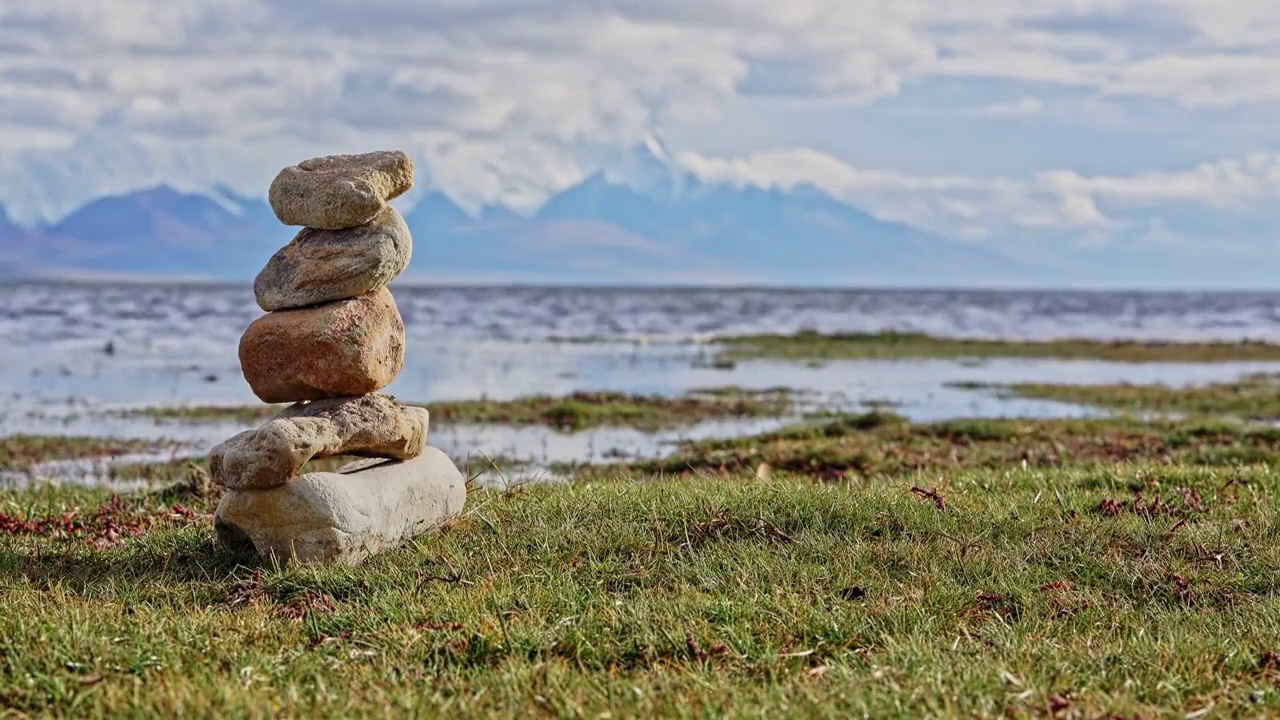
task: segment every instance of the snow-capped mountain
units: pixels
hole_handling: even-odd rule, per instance
[[[616,157],[599,172],[556,195],[529,218],[497,206],[470,215],[441,192],[428,192],[404,213],[415,238],[415,254],[407,278],[589,283],[699,283],[966,285],[1016,281],[1023,269],[999,256],[943,239],[903,224],[884,222],[808,186],[783,191],[700,182],[673,162],[660,142],[654,140]],[[264,201],[219,188],[203,194],[160,187],[92,201],[48,227],[30,228],[0,221],[0,262],[42,272],[95,272],[140,276],[197,275],[230,280],[250,280],[270,254],[297,231],[279,224]]]
[[[678,198],[688,186],[697,180],[679,165],[660,138],[650,135],[642,144],[622,151],[609,159],[601,173],[605,180],[611,184],[625,186],[645,196],[660,199],[667,198],[671,199]]]

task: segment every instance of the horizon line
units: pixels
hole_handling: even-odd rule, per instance
[[[562,290],[658,292],[662,291],[785,292],[872,292],[895,293],[958,292],[995,294],[1033,292],[1043,293],[1184,294],[1280,294],[1280,287],[1154,285],[1068,285],[1000,283],[961,285],[914,285],[898,283],[863,283],[846,285],[751,282],[653,282],[579,283],[561,280],[536,280],[504,281],[486,280],[438,282],[417,279],[396,280],[388,285],[393,290],[400,288],[408,290]],[[21,276],[0,278],[0,287],[31,285],[190,287],[195,288],[252,288],[253,281],[191,276],[73,276]]]

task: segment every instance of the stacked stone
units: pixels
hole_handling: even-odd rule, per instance
[[[220,542],[247,547],[285,560],[357,562],[380,550],[427,531],[460,512],[466,496],[462,476],[444,454],[426,445],[429,417],[425,409],[404,406],[377,392],[391,383],[403,367],[406,330],[387,284],[405,270],[412,256],[412,237],[401,215],[387,204],[413,185],[413,164],[403,152],[377,152],[312,159],[283,170],[272,184],[268,200],[280,221],[304,228],[270,260],[253,285],[257,302],[267,314],[252,323],[241,339],[239,354],[244,376],[257,397],[268,403],[294,403],[264,426],[235,436],[210,453],[211,480],[227,489],[214,519]],[[310,459],[345,455],[382,460],[351,465],[335,473],[300,473]]]

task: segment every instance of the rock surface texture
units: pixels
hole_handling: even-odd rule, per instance
[[[305,308],[268,313],[250,325],[240,341],[239,357],[244,375],[255,394],[266,404],[363,395],[378,391],[392,382],[402,369],[405,342],[404,325],[390,291],[383,288],[363,296]]]
[[[210,456],[209,468],[212,479],[216,484],[232,489],[265,489],[282,485],[299,474],[306,463],[313,459],[344,455],[408,460],[422,454],[428,432],[429,414],[424,408],[404,407],[388,396],[370,395],[365,397],[322,400],[292,406],[259,428],[241,433],[214,448]]]
[[[277,217],[286,225],[299,225],[322,230],[335,230],[353,227],[369,223],[386,208],[387,201],[399,196],[411,188],[413,183],[413,163],[405,153],[397,151],[381,151],[355,155],[337,155],[311,159],[281,170],[269,189],[269,202]]]
[[[405,270],[412,256],[412,238],[403,218],[394,208],[387,207],[367,224],[340,230],[304,229],[286,246],[276,253],[256,278],[254,288],[259,307],[267,311],[298,308],[367,294],[385,286]]]
[[[241,338],[239,354],[243,374],[254,393],[266,403],[295,403],[258,429],[241,433],[214,448],[210,455],[211,480],[227,489],[214,516],[219,544],[255,551],[278,560],[314,563],[355,563],[433,529],[461,512],[466,500],[466,480],[446,455],[426,444],[430,416],[424,409],[404,407],[390,397],[372,394],[390,384],[404,366],[405,328],[388,284],[406,269],[412,254],[412,237],[401,215],[386,204],[413,185],[413,164],[401,151],[318,157],[282,170],[270,187],[270,204],[282,222],[306,227],[268,262],[255,281],[255,297],[266,314],[252,323]],[[300,474],[309,460],[337,455],[373,458],[333,473]]]
[[[439,527],[462,512],[466,498],[465,478],[448,457],[436,448],[426,448],[420,457],[402,462],[365,462],[334,473],[312,473],[293,480],[282,486],[265,490],[228,490],[220,501],[215,520],[216,535],[220,544],[245,551],[251,547],[262,555],[283,562],[357,564],[372,555]]]

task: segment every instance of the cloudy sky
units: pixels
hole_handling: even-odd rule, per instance
[[[387,147],[406,149],[420,161],[419,185],[440,188],[459,201],[529,208],[598,167],[618,150],[659,135],[683,165],[703,178],[771,186],[810,182],[874,213],[976,243],[1051,236],[1081,245],[1117,243],[1261,242],[1257,228],[1274,216],[1280,187],[1280,2],[1267,0],[416,0],[0,0],[0,203],[23,220],[53,219],[93,196],[167,182],[192,189],[219,183],[260,196],[278,168],[311,155]]]

